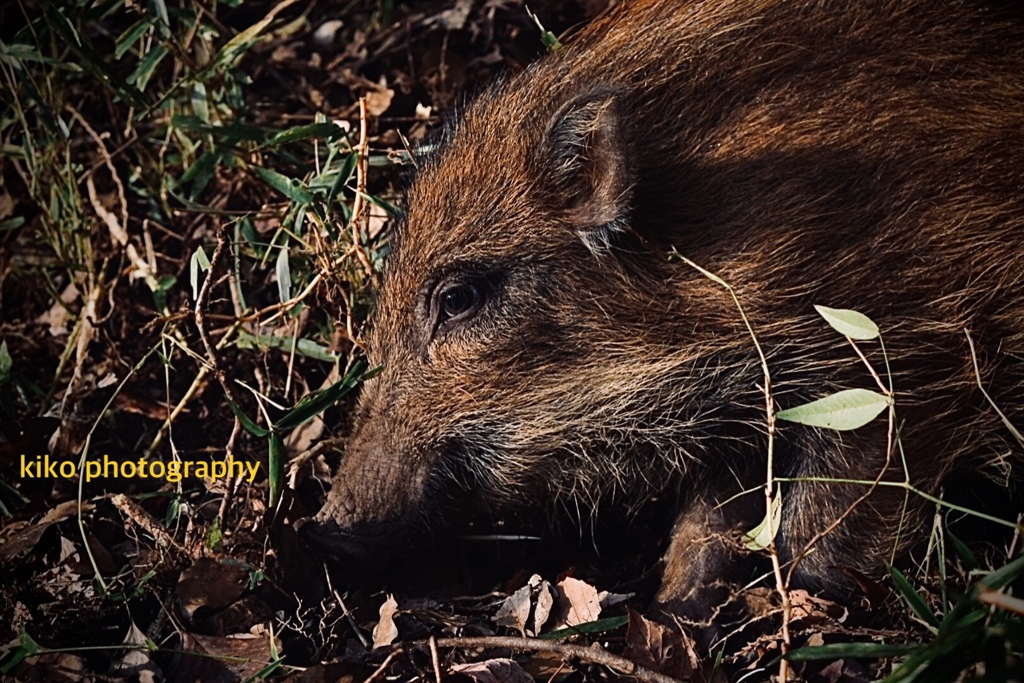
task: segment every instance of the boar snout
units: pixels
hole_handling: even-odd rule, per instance
[[[348,447],[325,504],[315,517],[301,520],[295,525],[300,537],[315,550],[334,559],[356,561],[361,564],[373,566],[384,563],[407,543],[410,531],[420,517],[428,473],[419,464],[415,454],[409,455],[396,441],[396,435],[378,427],[381,422],[370,419],[357,431]]]

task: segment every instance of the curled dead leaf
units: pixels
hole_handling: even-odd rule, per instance
[[[379,610],[379,620],[372,633],[373,637],[373,648],[388,646],[398,638],[398,629],[394,622],[394,617],[398,610],[398,606],[397,602],[393,596],[389,594],[386,600],[381,606]]]

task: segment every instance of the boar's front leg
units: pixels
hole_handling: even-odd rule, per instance
[[[677,518],[669,547],[664,558],[664,573],[651,615],[659,621],[670,623],[677,619],[698,633],[702,641],[709,641],[720,632],[726,618],[723,611],[737,594],[738,589],[754,577],[754,559],[744,547],[742,539],[749,514],[753,513],[752,496],[746,496],[720,508],[715,500],[702,498],[691,501]]]

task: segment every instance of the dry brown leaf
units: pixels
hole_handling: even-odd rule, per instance
[[[532,603],[532,591],[531,586],[527,584],[516,591],[504,601],[493,618],[494,622],[499,625],[517,629],[522,635],[526,636],[526,628],[530,615]]]
[[[508,597],[503,603],[493,618],[496,624],[519,630],[522,635],[536,636],[548,620],[556,600],[556,592],[549,582],[535,574],[530,577],[527,584]]]
[[[78,504],[76,500],[71,500],[57,505],[48,512],[34,525],[21,529],[0,545],[0,560],[7,561],[34,547],[47,528],[76,514],[78,509]],[[83,503],[83,511],[90,511],[93,506],[88,503]]]
[[[810,595],[807,591],[800,589],[794,589],[789,592],[791,608],[791,625],[795,628],[805,628],[826,621],[835,621],[842,623],[848,615],[848,611],[843,607],[833,602]]]
[[[627,658],[642,666],[675,678],[687,680],[700,672],[698,659],[694,645],[689,636],[680,631],[649,620],[631,608],[627,608],[629,617],[627,636]]]
[[[133,647],[117,658],[111,663],[110,670],[127,680],[163,680],[163,674],[159,666],[153,661],[149,650]],[[131,646],[143,646],[147,644],[146,635],[132,621],[128,632],[122,643]]]
[[[840,659],[831,663],[811,678],[811,683],[868,683],[872,678],[861,664],[855,660]]]
[[[207,653],[207,657],[183,656],[171,660],[168,670],[173,672],[173,680],[179,681],[246,680],[253,678],[272,660],[272,651],[269,637],[256,637],[249,634],[238,634],[226,637],[207,636],[190,633],[185,636],[185,651]],[[275,644],[278,651],[282,648],[281,642],[275,638]]]
[[[379,620],[372,633],[373,637],[373,648],[388,646],[398,638],[398,629],[394,622],[394,617],[398,609],[398,604],[394,597],[389,594],[386,600],[381,606],[379,610]]]
[[[555,602],[554,612],[556,616],[554,629],[573,626],[597,620],[601,612],[600,600],[597,590],[585,582],[571,577],[567,577],[558,583],[559,595]]]
[[[475,662],[451,666],[450,672],[464,675],[470,678],[476,683],[533,683],[533,679],[524,671],[516,661],[509,659],[492,659],[481,662]]]
[[[382,76],[379,83],[369,89],[365,96],[367,107],[367,114],[372,117],[380,117],[390,106],[395,94],[394,90],[387,87],[386,79]]]
[[[542,628],[547,622],[554,607],[557,597],[557,593],[551,584],[545,580],[539,580],[535,586],[531,577],[531,585],[534,589],[535,604],[533,616],[530,622],[530,627],[531,635],[536,635],[540,633]],[[534,575],[535,578],[540,579],[538,575]]]
[[[246,588],[248,580],[248,571],[242,567],[225,564],[210,558],[199,558],[190,567],[183,571],[178,581],[177,590],[179,603],[185,615],[191,619],[197,610],[204,607],[214,608],[228,605],[240,597]]]

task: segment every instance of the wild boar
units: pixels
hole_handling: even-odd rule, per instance
[[[798,566],[795,584],[841,593],[852,570],[875,576],[894,552],[917,540],[933,505],[911,494],[903,519],[904,490],[880,486],[866,503],[849,510],[867,486],[821,479],[873,481],[891,456],[886,481],[903,481],[936,495],[956,473],[982,474],[1008,487],[1024,453],[980,388],[1016,425],[1024,425],[1024,36],[1019,13],[998,2],[750,0],[632,1],[621,3],[540,62],[481,93],[447,128],[435,149],[419,160],[386,267],[368,345],[370,361],[384,370],[363,388],[353,435],[325,506],[301,533],[334,556],[379,561],[390,550],[454,525],[465,510],[510,510],[538,504],[576,514],[641,505],[654,495],[679,500],[656,609],[701,619],[720,598],[723,582],[753,575],[740,537],[764,517],[767,440],[764,380],[751,329],[768,359],[773,409],[793,407],[846,388],[877,386],[848,341],[824,324],[812,305],[856,309],[878,322],[884,341],[858,344],[894,393],[900,451],[891,453],[885,417],[843,433],[779,421],[774,438],[775,476],[784,478],[777,549],[784,564],[841,515],[848,515]],[[751,330],[728,291],[677,256],[682,255],[733,286]]]

